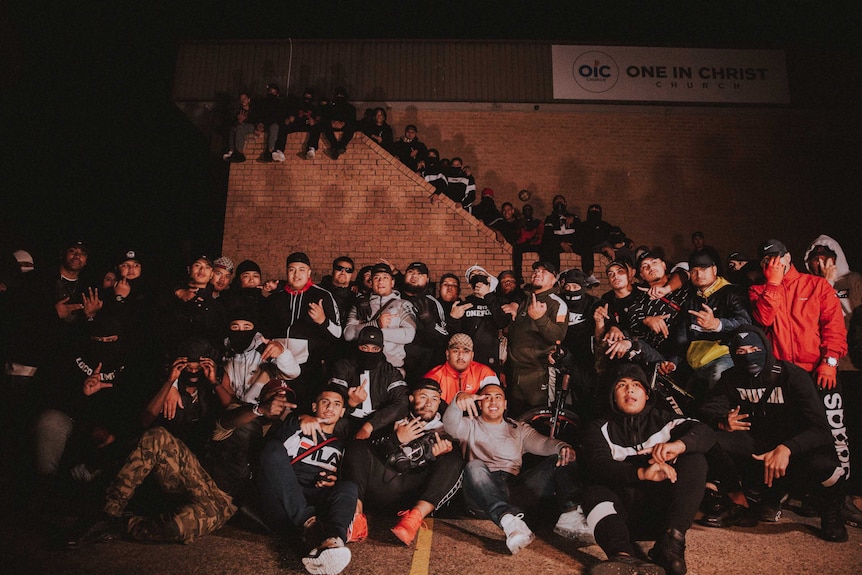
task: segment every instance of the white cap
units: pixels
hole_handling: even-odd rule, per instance
[[[21,268],[29,268],[25,271],[28,271],[35,266],[33,258],[29,252],[22,250],[16,250],[13,254]],[[22,265],[24,264],[30,264],[28,265]]]

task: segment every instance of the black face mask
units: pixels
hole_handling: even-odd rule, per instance
[[[561,294],[563,299],[567,302],[576,302],[581,300],[583,295],[581,290],[574,292],[564,290]]]
[[[587,220],[590,222],[597,222],[601,221],[602,217],[602,215],[600,211],[592,210],[588,212],[587,216]]]
[[[757,377],[764,370],[766,363],[766,352],[762,350],[753,352],[745,354],[732,353],[732,359],[735,366],[742,371],[746,372],[753,376]]]
[[[242,353],[248,349],[251,344],[255,334],[255,330],[247,330],[245,331],[231,331],[228,336],[228,338],[231,350],[235,353]]]
[[[566,204],[561,202],[559,202],[554,205],[554,210],[557,212],[561,212],[561,213],[566,211]]]
[[[377,368],[384,359],[383,351],[377,352],[365,352],[357,349],[356,361],[360,371],[373,370]]]

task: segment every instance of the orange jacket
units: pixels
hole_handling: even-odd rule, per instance
[[[455,395],[461,391],[475,393],[483,386],[490,383],[501,385],[495,372],[489,367],[473,360],[464,372],[458,372],[447,362],[430,370],[425,376],[436,381],[440,384],[442,392],[441,397],[447,404],[451,403]]]

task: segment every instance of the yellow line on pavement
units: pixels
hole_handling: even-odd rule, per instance
[[[424,521],[428,528],[420,528],[418,535],[410,572],[410,575],[428,575],[429,569],[434,520],[427,517]]]

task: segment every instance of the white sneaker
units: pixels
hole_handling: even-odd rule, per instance
[[[581,505],[572,510],[561,514],[554,528],[554,532],[558,535],[584,543],[594,544],[595,542],[592,531],[587,523]]]
[[[279,162],[284,162],[286,158],[283,152],[279,150],[274,150],[272,153],[273,160]]]
[[[313,159],[315,156],[315,148],[311,147],[310,146],[307,150],[305,155],[307,159]]]
[[[500,521],[502,527],[506,535],[506,544],[512,554],[514,555],[527,546],[536,538],[533,533],[522,519],[522,514],[517,515],[505,514]]]
[[[306,570],[313,575],[337,575],[347,567],[351,559],[351,552],[345,545],[341,538],[335,537],[330,537],[322,542],[318,547],[314,549],[305,557],[302,560]]]
[[[233,154],[233,151],[231,150],[224,154],[223,153],[223,158],[225,161],[229,161],[229,160]]]

